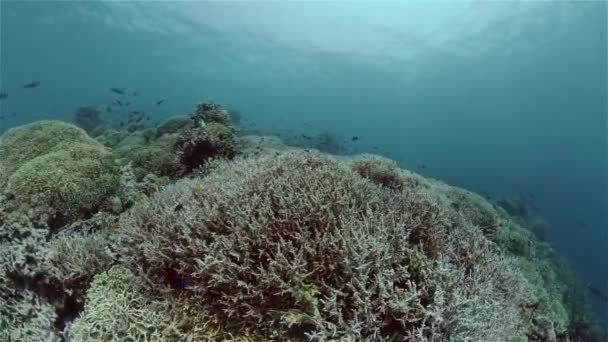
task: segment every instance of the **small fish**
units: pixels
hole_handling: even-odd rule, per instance
[[[0,100],[7,99],[8,97],[8,93],[2,92],[0,94]]]
[[[38,87],[40,85],[40,81],[36,80],[34,81],[32,81],[23,85],[23,88],[29,89]]]
[[[133,94],[133,96],[137,96],[140,94],[136,91],[134,91]]]
[[[146,121],[149,121],[150,120],[150,116],[146,116]]]
[[[126,103],[123,105],[128,106],[130,105],[130,102],[124,102]]]
[[[312,140],[312,137],[302,134],[301,137],[307,140]]]
[[[111,107],[112,106],[106,106],[106,111],[108,112],[112,112]]]
[[[114,102],[112,103],[119,105],[119,106],[123,106],[123,103],[119,100],[114,100]]]
[[[124,127],[125,123],[124,122],[120,122],[119,127],[122,127],[120,128]]]
[[[352,142],[355,142],[359,140],[359,137],[357,136],[353,136],[351,139]]]
[[[124,89],[116,88],[110,88],[110,91],[115,93],[118,94],[123,95],[125,94],[125,90]]]
[[[378,150],[379,148],[376,146],[372,146],[373,151],[374,150]]]
[[[135,110],[130,113],[134,114],[141,114],[141,112],[139,111],[138,111]]]
[[[524,307],[528,309],[532,309],[535,310],[539,308],[540,306],[540,302],[534,302],[536,303],[529,304],[525,304]]]
[[[605,293],[598,289],[589,285],[586,287],[588,287],[592,294],[604,302],[607,302],[608,304],[608,295],[605,294]]]
[[[174,209],[174,211],[178,212],[179,211],[180,211],[184,209],[184,206],[180,203],[178,203]]]
[[[184,279],[180,285],[181,289],[185,289],[193,285],[193,281],[190,279]]]
[[[418,169],[424,170],[427,169],[427,165],[425,164],[420,164],[418,167]]]
[[[158,106],[161,105],[164,101],[164,99],[162,100],[160,100],[156,102],[157,107]]]

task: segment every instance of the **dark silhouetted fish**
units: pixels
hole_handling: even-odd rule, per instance
[[[122,127],[120,128],[124,127],[125,123],[124,122],[120,122],[119,127]]]
[[[112,110],[111,111],[111,106],[106,106],[106,110],[107,112],[111,112]]]
[[[118,94],[123,95],[125,94],[125,90],[118,88],[110,88],[110,91],[115,93]]]
[[[351,139],[352,142],[355,142],[359,140],[359,137],[357,136],[353,136]]]
[[[123,103],[119,100],[114,100],[114,102],[112,103],[119,105],[119,106],[123,106]]]
[[[23,88],[29,89],[38,87],[40,85],[40,81],[36,80],[34,81],[32,81],[23,85]]]
[[[593,295],[598,298],[604,302],[608,303],[608,296],[602,291],[589,285],[587,286]]]
[[[135,110],[130,113],[134,114],[141,114],[141,112],[139,111],[138,111]]]
[[[130,102],[124,102],[126,103],[123,105],[128,106],[130,105]]]
[[[156,102],[156,104],[157,106],[162,104],[164,101],[165,100],[160,100]]]
[[[425,170],[427,167],[428,166],[424,164],[420,164],[418,167],[418,169]]]
[[[175,212],[180,211],[184,209],[184,207],[180,202],[179,205],[178,203],[174,209]]]
[[[302,134],[301,137],[307,140],[312,140],[312,137]]]
[[[134,91],[133,94],[133,96],[137,96],[140,94],[136,91]]]
[[[8,93],[2,92],[0,94],[0,100],[7,99],[8,97]]]

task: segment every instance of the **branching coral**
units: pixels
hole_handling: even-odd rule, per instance
[[[116,266],[108,271],[97,275],[87,293],[87,300],[84,310],[72,324],[69,330],[69,341],[74,342],[103,341],[167,341],[163,336],[165,314],[167,310],[167,305],[152,301],[139,291],[137,287],[137,280],[127,268]]]
[[[38,266],[44,259],[43,248],[49,234],[49,229],[44,225],[37,225],[32,223],[28,216],[22,213],[14,212],[6,212],[2,210],[2,202],[0,199],[0,311],[2,311],[7,303],[6,301],[16,295],[21,285],[35,276],[35,272]]]
[[[204,102],[198,105],[192,117],[194,123],[193,127],[187,129],[178,136],[176,145],[177,149],[177,159],[181,167],[181,173],[190,173],[195,169],[201,167],[209,160],[213,158],[232,158],[235,153],[234,128],[232,128],[228,112],[218,105],[213,103]]]
[[[351,163],[353,170],[362,176],[381,186],[396,190],[400,190],[404,187],[405,178],[401,173],[399,168],[394,161],[375,155],[361,155],[353,160]]]
[[[180,297],[197,305],[201,314],[227,334],[237,332],[271,339],[288,336],[299,338],[307,335],[325,339],[388,340],[396,338],[431,340],[462,337],[465,331],[472,330],[479,337],[506,336],[522,321],[514,301],[503,286],[519,286],[516,281],[496,283],[496,279],[510,279],[510,272],[514,272],[488,244],[474,224],[469,223],[460,228],[463,219],[451,221],[452,213],[440,205],[441,197],[428,192],[406,191],[398,193],[378,187],[335,160],[312,153],[291,152],[217,164],[206,177],[181,182],[164,190],[148,203],[135,207],[125,219],[122,241],[124,258],[146,281],[150,290],[163,294],[181,293]],[[485,323],[477,313],[498,313]]]
[[[53,306],[44,302],[30,291],[25,291],[17,298],[13,299],[10,303],[1,305],[3,310],[0,310],[0,340],[8,342],[38,342],[42,341],[49,342],[59,342],[61,340],[54,328],[56,316]]]
[[[81,233],[66,231],[58,234],[47,244],[45,259],[40,265],[38,274],[44,274],[51,286],[55,286],[65,297],[62,301],[67,302],[76,309],[82,306],[84,299],[84,293],[93,276],[109,269],[115,260],[115,255],[113,249],[113,231],[106,231],[91,233]],[[65,314],[69,316],[70,312]]]

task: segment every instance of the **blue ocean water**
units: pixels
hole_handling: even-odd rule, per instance
[[[136,2],[0,1],[0,90],[9,94],[0,104],[0,131],[43,118],[71,119],[78,105],[106,106],[117,97],[107,89],[117,87],[140,93],[132,106],[151,112],[154,120],[188,112],[202,99],[211,99],[238,110],[259,129],[312,135],[327,130],[348,144],[351,151],[381,153],[399,162],[402,167],[414,169],[426,165],[422,173],[497,198],[527,195],[549,223],[549,238],[573,264],[584,282],[608,292],[608,237],[607,6],[605,2],[480,2],[476,1],[377,3],[365,2]],[[39,79],[39,88],[23,89],[25,83]],[[597,310],[608,316],[606,306],[598,301]],[[349,142],[354,135],[360,138],[355,144]],[[108,117],[120,120],[114,112]]]

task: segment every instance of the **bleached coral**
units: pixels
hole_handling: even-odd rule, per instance
[[[153,301],[138,290],[137,280],[127,268],[116,266],[109,270],[96,276],[87,293],[87,302],[79,317],[71,324],[68,335],[71,342],[105,341],[146,341],[153,342],[167,341],[163,336],[165,313],[167,309],[166,305]]]
[[[437,339],[464,336],[468,329],[481,338],[509,336],[523,322],[517,306],[525,300],[518,295],[526,280],[508,281],[514,271],[483,236],[476,224],[445,209],[442,197],[427,191],[410,190],[398,193],[377,186],[330,157],[297,151],[220,163],[204,178],[182,181],[165,189],[149,202],[134,208],[124,221],[123,254],[128,262],[147,282],[149,290],[165,294],[180,293],[180,298],[199,305],[199,311],[226,334],[238,332],[272,339],[281,336],[301,337],[309,335],[324,339],[389,340],[396,337]]]

